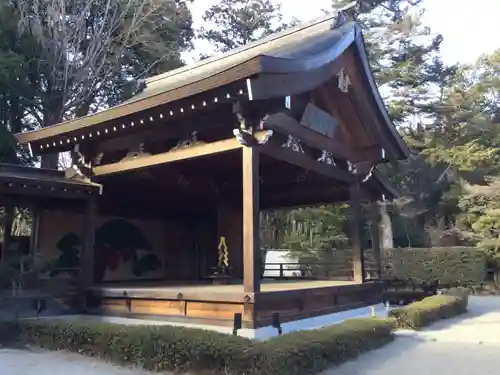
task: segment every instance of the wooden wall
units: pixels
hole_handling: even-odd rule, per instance
[[[232,276],[237,279],[243,279],[243,221],[241,204],[235,204],[233,205],[220,205],[218,212],[218,238],[220,239],[221,236],[226,237],[226,243],[228,247],[229,259],[229,264],[232,269]]]
[[[216,261],[215,229],[211,227],[212,220],[201,220],[196,224],[180,221],[141,220],[116,217],[98,217],[96,228],[95,267],[94,272],[97,276],[97,282],[140,280],[149,279],[193,280],[206,277],[212,264]],[[42,211],[40,219],[38,257],[43,264],[52,263],[55,268],[72,268],[79,267],[79,257],[83,227],[83,216],[57,211]],[[45,277],[76,278],[74,271],[46,272]]]

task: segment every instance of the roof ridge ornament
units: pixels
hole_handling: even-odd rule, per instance
[[[341,27],[347,23],[352,22],[356,20],[356,16],[359,10],[360,6],[360,0],[354,1],[339,9],[331,27],[331,29],[335,29]]]

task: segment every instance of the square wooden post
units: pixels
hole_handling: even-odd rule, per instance
[[[259,150],[255,147],[248,147],[244,146],[242,149],[243,201],[243,246],[244,290],[247,293],[254,293],[260,291],[261,258],[259,224]]]
[[[80,260],[81,264],[80,273],[80,285],[83,289],[93,285],[94,279],[93,275],[94,267],[94,258],[95,236],[95,228],[97,216],[97,197],[91,196],[85,203],[84,229],[83,230],[81,254]]]
[[[37,202],[31,206],[32,213],[33,217],[31,233],[30,240],[30,254],[32,261],[33,267],[38,267],[39,243],[39,233],[41,213],[42,211],[40,204]],[[36,275],[37,283],[39,280],[39,272]],[[36,268],[38,272],[40,269]]]
[[[11,245],[12,230],[14,209],[14,205],[8,201],[4,207],[5,212],[4,217],[2,232],[3,232],[3,239],[2,250],[0,260],[0,264],[8,263],[10,261],[8,252]]]
[[[361,206],[361,188],[359,182],[358,182],[350,186],[350,229],[353,252],[353,276],[355,283],[361,283],[365,282],[365,272],[364,251],[362,239],[363,224]]]
[[[379,279],[382,279],[382,274],[381,251],[380,246],[379,217],[379,211],[378,204],[376,201],[372,203],[370,209],[370,227],[371,237],[373,256],[375,267],[376,272]]]

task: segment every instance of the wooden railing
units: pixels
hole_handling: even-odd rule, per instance
[[[282,262],[278,263],[266,263],[263,268],[263,278],[279,280],[302,279],[306,280],[311,279],[340,279],[353,280],[353,272],[352,268],[335,268],[333,264],[329,267],[327,263],[316,262],[302,263],[293,263]],[[377,279],[377,272],[375,268],[371,267],[365,267],[365,274],[368,279]]]

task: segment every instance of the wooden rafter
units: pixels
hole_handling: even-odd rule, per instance
[[[335,166],[319,162],[303,154],[290,149],[270,144],[261,145],[261,152],[262,152],[276,159],[284,161],[298,166],[307,170],[310,170],[330,178],[345,182],[354,182],[354,176],[348,172]]]
[[[265,119],[264,126],[281,134],[293,136],[307,145],[313,148],[330,152],[333,156],[345,161],[357,162],[367,160],[376,160],[380,153],[371,149],[355,151],[350,149],[343,144],[334,139],[329,138],[304,126],[288,114],[283,112],[270,115]]]

